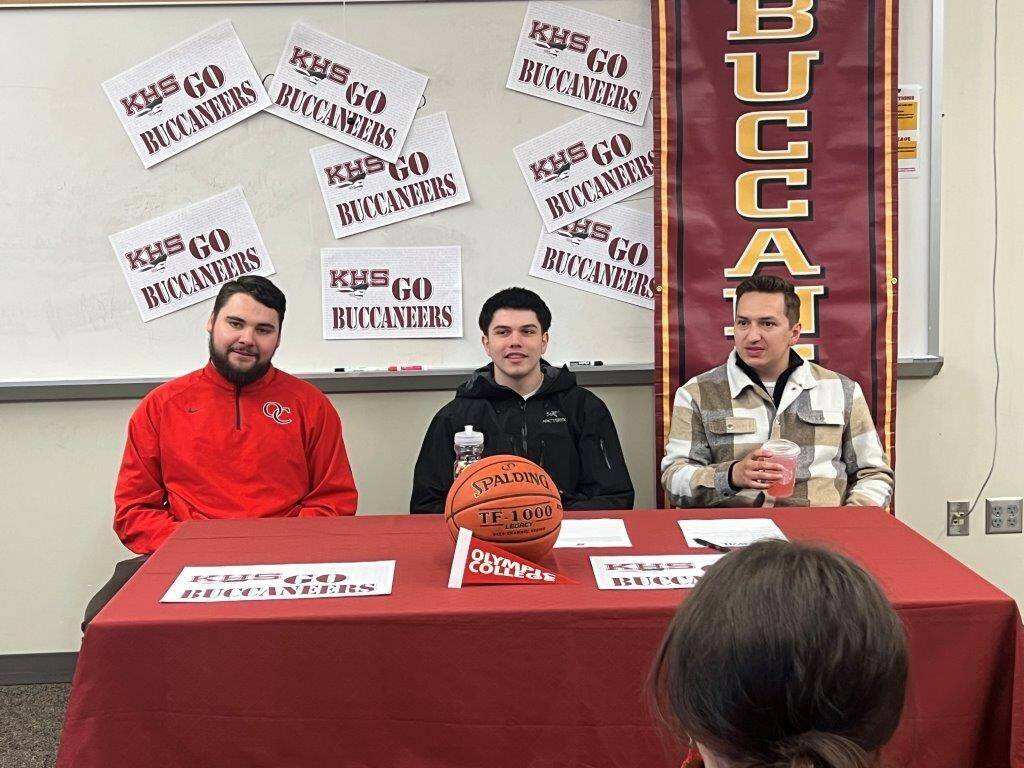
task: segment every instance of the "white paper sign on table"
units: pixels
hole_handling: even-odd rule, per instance
[[[655,291],[654,268],[654,217],[623,205],[613,205],[586,219],[567,225],[549,233],[542,227],[529,275],[653,310]]]
[[[243,275],[274,275],[274,268],[250,208],[239,186],[223,193],[112,235],[109,239],[143,321],[148,321],[216,296],[222,284]]]
[[[604,590],[652,590],[693,588],[706,569],[724,555],[702,555],[670,554],[661,555],[591,556],[591,562],[598,588]]]
[[[167,603],[195,603],[299,599],[385,595],[391,594],[396,560],[385,561],[209,566],[188,566],[183,569],[160,601]]]
[[[653,77],[651,31],[647,29],[558,3],[542,1],[529,3],[506,85],[510,89],[641,126],[651,98]]]
[[[653,185],[654,170],[652,121],[649,115],[643,126],[635,126],[597,115],[586,115],[515,147],[513,151],[546,228],[549,232],[590,216]]]
[[[148,168],[252,116],[269,106],[270,100],[231,23],[225,20],[103,83],[103,89],[144,165]]]
[[[769,519],[753,518],[744,519],[680,520],[679,525],[688,545],[695,548],[707,546],[696,541],[700,539],[720,546],[732,548],[743,547],[763,539],[773,539],[786,540],[786,537],[773,520]]]
[[[297,22],[293,27],[272,80],[269,112],[368,154],[391,163],[397,162],[429,78],[403,66]]]
[[[612,547],[632,547],[626,528],[625,522],[621,519],[563,519],[554,548],[589,548]]]
[[[402,154],[397,163],[390,163],[337,143],[333,143],[313,148],[310,153],[335,238],[340,238],[468,202],[470,197],[446,112],[441,112],[414,121]]]
[[[326,248],[321,250],[324,339],[399,338],[441,338],[462,336],[461,246],[432,247],[356,248]]]

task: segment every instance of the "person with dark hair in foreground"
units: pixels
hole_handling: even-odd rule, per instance
[[[545,468],[559,490],[565,510],[632,509],[634,492],[611,414],[601,399],[577,384],[575,376],[567,367],[555,368],[541,358],[547,348],[552,317],[549,308],[537,294],[524,288],[507,288],[486,300],[479,317],[483,348],[493,363],[477,370],[455,393],[455,398],[436,414],[427,430],[415,468],[410,508],[413,513],[442,513],[448,491],[453,483],[454,435],[469,424],[484,435],[484,455],[513,454],[530,460]]]
[[[142,400],[130,419],[126,444],[115,491],[114,529],[124,545],[141,556],[118,564],[113,577],[90,602],[83,627],[183,521],[206,519],[354,515],[358,498],[343,440],[339,416],[326,396],[314,386],[273,367],[271,361],[279,345],[286,302],[284,294],[267,278],[248,275],[223,284],[207,322],[210,361],[205,367],[157,387]]]
[[[677,736],[691,740],[684,768],[871,768],[877,765],[878,750],[889,741],[899,722],[904,702],[908,662],[905,632],[899,618],[873,578],[849,558],[818,547],[770,539],[730,553],[713,565],[681,604],[663,640],[650,674],[649,689],[659,719]]]

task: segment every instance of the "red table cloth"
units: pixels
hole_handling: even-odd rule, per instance
[[[541,561],[580,582],[576,585],[483,586],[452,590],[446,587],[453,545],[439,515],[190,522],[182,525],[92,623],[85,636],[74,680],[58,758],[58,768],[290,766],[581,768],[678,766],[684,750],[656,729],[642,693],[647,671],[666,625],[686,591],[599,591],[588,558],[596,554],[667,554],[689,552],[676,521],[683,518],[772,517],[789,538],[825,543],[853,556],[879,579],[908,629],[911,665],[907,708],[887,755],[893,766],[1001,768],[1022,763],[1022,632],[1015,602],[884,511],[870,508],[679,511],[572,513],[569,517],[623,517],[633,549],[559,549]],[[396,559],[393,594],[386,596],[196,604],[160,604],[160,598],[184,566],[354,561]]]

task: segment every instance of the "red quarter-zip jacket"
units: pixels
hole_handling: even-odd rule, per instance
[[[272,367],[256,382],[237,388],[208,363],[206,367],[161,385],[146,396],[131,416],[123,459],[115,491],[114,530],[127,547],[138,554],[152,554],[182,521],[206,519],[354,515],[358,497],[343,441],[339,416],[326,396],[314,386]]]

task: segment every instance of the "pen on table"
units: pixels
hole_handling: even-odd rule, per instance
[[[570,361],[569,364],[570,367],[595,367],[604,365],[603,361],[597,360],[595,361]]]
[[[702,538],[694,538],[695,542],[703,547],[710,548],[723,553],[730,551],[735,548],[714,543]]]

